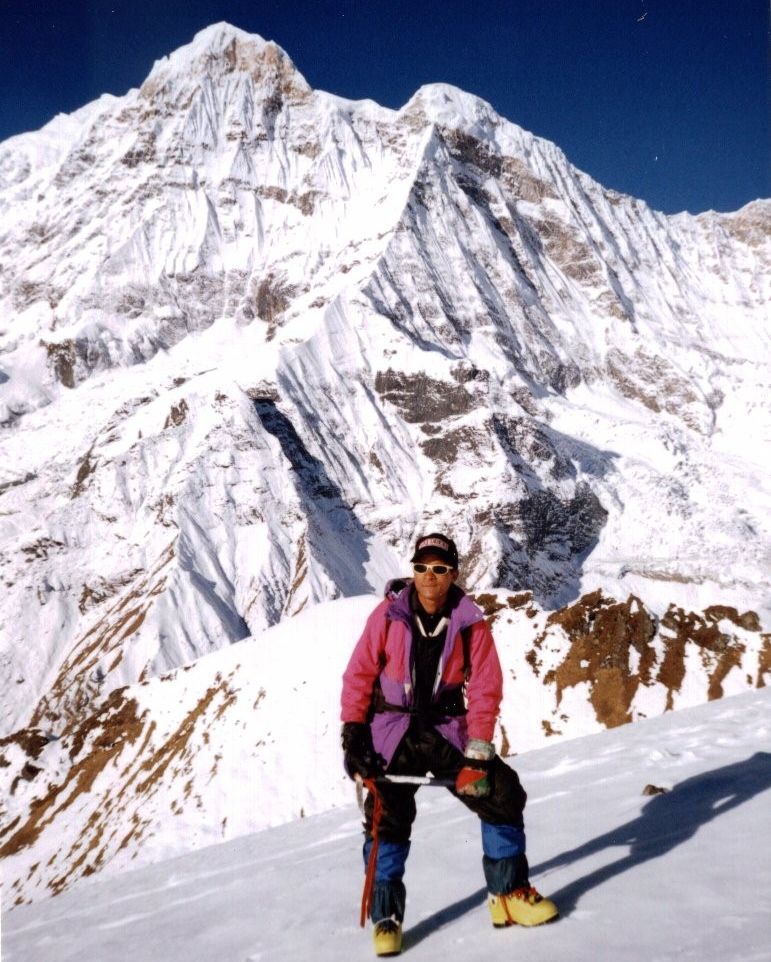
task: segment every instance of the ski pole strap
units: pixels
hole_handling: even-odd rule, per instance
[[[373,796],[373,810],[371,828],[372,845],[370,851],[366,868],[364,886],[362,896],[360,916],[360,926],[363,928],[370,911],[375,881],[377,862],[377,855],[379,843],[379,827],[382,814],[382,800],[377,788],[376,780],[371,778],[363,779],[364,785]]]

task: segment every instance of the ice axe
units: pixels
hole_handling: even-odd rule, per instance
[[[355,777],[357,802],[363,815],[364,812],[364,787],[370,792],[374,800],[371,824],[371,833],[372,843],[366,867],[360,914],[360,924],[363,928],[371,906],[374,886],[379,840],[379,828],[382,811],[382,802],[379,787],[389,784],[407,784],[420,786],[424,785],[440,787],[450,787],[455,785],[455,780],[448,778],[441,778],[425,775],[391,775],[385,774],[370,778],[363,778],[358,773]]]
[[[367,781],[378,787],[390,784],[401,784],[423,786],[429,786],[449,788],[455,786],[455,779],[446,777],[438,777],[431,775],[411,775],[383,774]],[[364,792],[365,782],[357,773],[355,777],[356,789],[356,798],[360,811],[364,814]]]

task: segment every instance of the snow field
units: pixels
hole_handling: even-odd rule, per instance
[[[729,962],[765,962],[771,942],[771,820],[769,816],[771,781],[771,693],[764,689],[520,755],[513,761],[531,797],[526,815],[533,883],[561,905],[562,919],[541,929],[493,930],[485,909],[477,820],[442,790],[422,789],[406,879],[408,893],[404,958],[432,962],[457,957],[473,962],[508,956],[540,962],[617,958],[638,962],[719,959]],[[308,957],[323,962],[373,957],[369,933],[357,928],[362,879],[359,816],[352,802],[344,807],[108,879],[84,880],[59,897],[12,910],[3,919],[3,962],[126,962],[282,962]],[[648,782],[670,790],[649,798],[640,794]]]

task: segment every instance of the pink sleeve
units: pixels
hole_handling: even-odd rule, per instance
[[[382,669],[381,657],[384,650],[386,625],[385,612],[390,603],[386,600],[382,602],[369,617],[362,634],[354,649],[343,676],[343,683],[341,699],[341,721],[346,722],[365,722],[367,718],[374,684]]]
[[[475,738],[492,741],[503,692],[503,680],[501,667],[492,634],[487,622],[483,620],[473,625],[470,644],[470,655],[471,669],[466,691],[467,697],[467,721],[469,738]]]

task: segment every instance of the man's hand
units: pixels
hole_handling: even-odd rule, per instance
[[[347,722],[342,725],[341,737],[344,754],[344,766],[347,773],[352,779],[358,775],[364,778],[372,778],[383,772],[380,756],[374,750],[369,723]]]
[[[458,794],[466,797],[481,798],[489,796],[492,788],[490,774],[491,763],[495,756],[494,746],[489,742],[479,739],[471,739],[468,743],[465,754],[467,762],[458,774],[455,787]]]

